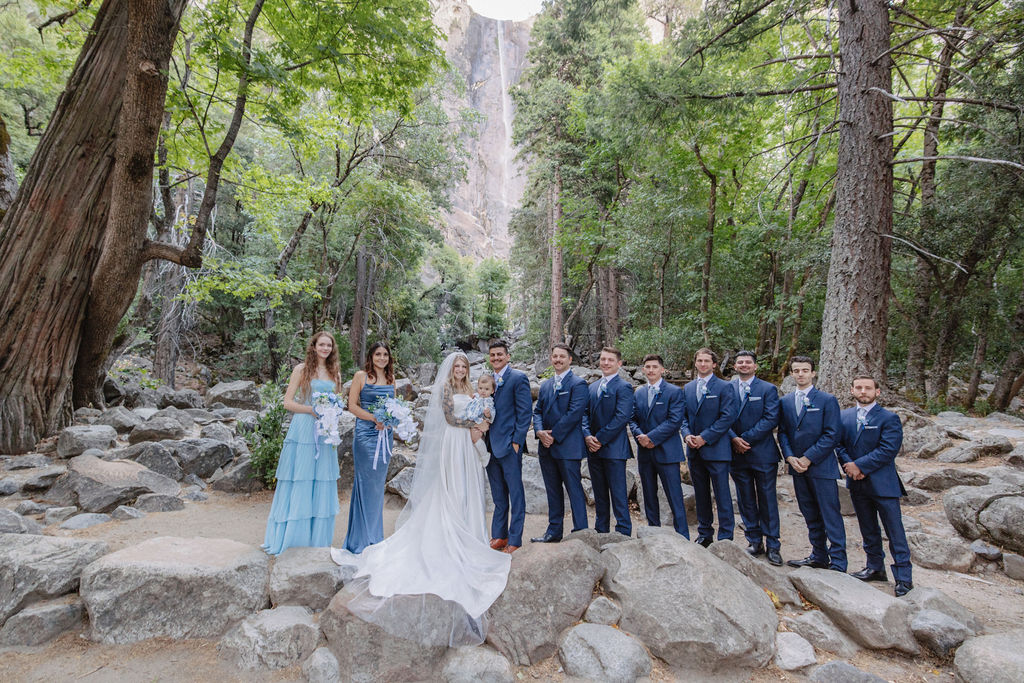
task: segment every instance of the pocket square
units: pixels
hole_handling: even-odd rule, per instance
[[[717,395],[711,395],[709,394],[704,397],[705,400],[710,399],[714,399],[720,397]]]
[[[568,394],[570,392],[566,391],[561,391],[557,393],[559,396]]]
[[[749,403],[750,402],[763,400],[762,399],[762,397],[756,397],[752,396],[747,399]]]
[[[656,404],[654,405],[663,405],[664,403],[660,401],[658,401],[654,403]]]
[[[818,408],[814,408],[810,407],[806,409],[806,412],[820,412],[820,409]]]
[[[864,429],[869,430],[875,430],[879,428],[877,425],[866,425],[865,424]]]

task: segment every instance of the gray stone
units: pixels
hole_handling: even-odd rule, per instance
[[[160,395],[158,406],[162,408],[169,407],[174,407],[180,409],[195,409],[204,407],[204,403],[203,399],[197,391],[193,389],[182,389]]]
[[[220,382],[208,390],[206,396],[206,404],[211,407],[213,403],[221,403],[228,407],[254,410],[258,411],[261,407],[258,390],[254,382],[245,380],[229,382]]]
[[[888,683],[884,678],[868,672],[863,671],[844,661],[832,661],[815,668],[808,678],[811,683]]]
[[[784,671],[794,671],[802,669],[817,663],[814,647],[808,641],[798,634],[790,632],[779,632],[776,637],[776,652],[774,661],[776,666]]]
[[[415,468],[413,467],[406,467],[387,483],[386,487],[387,491],[398,495],[406,500],[410,497]]]
[[[82,513],[71,517],[60,524],[60,529],[71,530],[80,530],[111,521],[112,517],[110,515],[102,513]]]
[[[117,452],[118,458],[134,461],[156,472],[179,482],[183,477],[182,469],[170,450],[160,443],[147,441],[135,444]]]
[[[22,515],[37,515],[44,514],[49,509],[48,505],[37,502],[33,500],[25,500],[20,502],[19,502],[15,509],[15,512]]]
[[[692,670],[692,675],[766,666],[774,654],[778,620],[772,603],[766,594],[738,571],[698,545],[674,533],[659,533],[644,538],[611,545],[601,553],[607,569],[602,583],[607,594],[618,601],[622,608],[621,628],[634,635],[647,645],[652,653],[677,668]]]
[[[152,471],[140,464],[127,460],[105,461],[84,453],[70,460],[68,464],[68,472],[58,480],[45,496],[48,501],[67,505],[76,504],[87,512],[109,512],[119,505],[132,502],[140,495],[147,493],[161,493],[176,496],[180,487],[174,480]]]
[[[0,481],[0,495],[7,496],[12,495],[21,491],[21,481],[13,478],[5,478]]]
[[[1016,468],[1024,468],[1024,445],[1018,445],[1013,451],[1005,456],[1004,461],[1007,465]]]
[[[944,657],[957,647],[966,639],[974,635],[974,631],[950,616],[935,610],[924,609],[916,614],[911,623],[911,628],[918,641],[928,649],[940,657]]]
[[[164,512],[182,510],[185,506],[183,501],[179,497],[163,494],[144,494],[139,496],[135,504],[136,508],[145,512]]]
[[[1002,558],[1003,564],[1003,570],[1008,577],[1020,581],[1024,581],[1024,557],[1014,553],[1004,553]]]
[[[356,594],[346,585],[331,601],[320,617],[320,625],[326,637],[328,644],[347,680],[356,683],[373,683],[377,681],[423,681],[435,679],[443,655],[447,649],[452,626],[450,611],[442,599],[434,595],[404,596],[394,598],[396,609],[377,614],[376,624],[366,621],[349,611],[348,604]],[[422,617],[410,620],[402,604],[406,597]]]
[[[974,541],[970,544],[970,548],[975,554],[983,559],[991,561],[997,561],[1001,559],[1003,553],[1001,549],[980,539]]]
[[[143,421],[140,416],[124,406],[118,405],[103,412],[96,420],[94,424],[105,425],[112,427],[119,433],[126,433],[130,432]]]
[[[985,532],[984,536],[1012,551],[1020,553],[1024,552],[1024,495],[1016,495],[995,499],[985,506],[978,515],[978,524]]]
[[[954,660],[954,669],[959,679],[966,683],[1018,683],[1024,679],[1024,649],[1020,648],[1024,640],[1024,628],[1002,633],[971,638],[963,643],[957,651]]]
[[[203,479],[210,478],[220,468],[232,461],[235,456],[230,444],[206,438],[190,438],[179,441],[166,440],[161,443],[173,453],[185,474],[195,474]]]
[[[989,476],[982,472],[973,470],[956,468],[945,468],[940,470],[913,477],[912,483],[916,487],[930,491],[944,491],[957,486],[983,486],[989,483]]]
[[[134,444],[145,441],[158,441],[166,439],[178,439],[185,436],[185,430],[176,419],[166,416],[154,416],[134,427],[128,437],[129,443]]]
[[[828,570],[817,570],[804,567],[791,573],[790,577],[794,584],[809,601],[819,606],[831,619],[839,627],[863,646],[872,649],[896,649],[909,654],[917,654],[920,649],[909,627],[911,608],[907,602],[895,598],[847,574]]]
[[[727,563],[749,578],[757,585],[774,595],[782,603],[800,607],[803,604],[799,594],[793,586],[786,571],[754,558],[747,553],[744,547],[733,541],[719,541],[709,546],[708,550],[713,554]]]
[[[76,595],[42,602],[31,605],[10,617],[0,630],[0,646],[17,647],[29,647],[45,644],[65,632],[81,625],[83,612],[81,601]]]
[[[26,469],[43,468],[51,466],[53,462],[49,457],[39,454],[27,454],[29,455],[16,456],[9,458],[4,464],[4,468],[8,471],[13,471]]]
[[[559,658],[567,675],[594,680],[627,683],[648,675],[652,667],[650,659],[642,644],[627,634],[610,626],[584,623],[567,630],[559,639],[558,648]]]
[[[510,662],[501,654],[489,647],[480,646],[476,647],[462,647],[449,649],[445,656],[440,678],[446,683],[513,683],[517,680]]]
[[[342,678],[337,660],[328,647],[319,647],[313,653],[302,665],[302,674],[308,683],[342,683]]]
[[[155,407],[137,407],[133,408],[133,412],[140,417],[143,421],[147,420],[159,412]]]
[[[202,502],[208,500],[208,494],[203,491],[200,487],[193,485],[185,488],[182,493],[182,500],[197,502]]]
[[[66,473],[68,468],[62,465],[54,465],[48,467],[33,469],[18,474],[17,477],[20,481],[20,489],[23,494],[31,492],[41,491],[47,489],[51,486],[62,476]]]
[[[89,614],[92,640],[106,643],[128,643],[155,637],[186,638],[213,638],[221,635],[232,625],[268,604],[269,557],[258,548],[226,539],[160,537],[152,539],[105,556],[88,566],[82,574],[80,594]]]
[[[487,641],[515,664],[528,666],[555,654],[557,637],[565,629],[578,621],[590,603],[594,586],[604,571],[600,555],[580,540],[566,539],[558,544],[529,544],[514,553],[506,589],[488,611],[490,623]]]
[[[962,572],[969,571],[974,561],[974,553],[969,544],[962,539],[948,536],[939,536],[922,532],[907,532],[907,538],[913,563],[921,567]]]
[[[90,424],[100,415],[101,411],[97,409],[86,407],[80,407],[74,411],[73,417],[75,422],[78,422]]]
[[[0,534],[14,533],[15,534],[36,534],[41,533],[41,527],[38,522],[30,518],[24,517],[11,510],[0,508]]]
[[[404,449],[400,449],[396,448],[393,453],[388,465],[388,471],[386,477],[387,481],[391,481],[397,474],[406,468],[415,466],[415,456],[410,452]]]
[[[75,506],[64,506],[60,507],[51,507],[46,510],[44,514],[44,522],[48,525],[62,522],[79,512],[79,508]]]
[[[974,633],[980,633],[984,630],[980,621],[968,610],[962,605],[939,589],[921,586],[913,589],[902,599],[915,606],[916,610],[929,610],[941,612],[964,625]]]
[[[184,408],[183,410],[198,423],[205,425],[209,423],[226,419],[232,419],[237,411],[233,409],[224,409],[231,412],[226,415],[218,415],[211,411],[204,408]]]
[[[84,567],[107,552],[107,545],[100,542],[35,535],[5,534],[0,536],[0,625],[29,603],[61,596],[78,589],[80,576]]]
[[[1016,488],[1005,483],[994,483],[986,486],[976,487],[961,486],[949,490],[943,497],[943,505],[947,518],[956,530],[966,538],[972,540],[983,536],[987,532],[979,523],[979,515],[991,503],[998,499],[1014,494]]]
[[[977,461],[983,454],[984,448],[981,444],[973,442],[967,442],[955,446],[944,451],[938,455],[936,459],[941,462],[950,463],[965,463]]]
[[[991,433],[998,430],[993,430],[973,440],[981,447],[980,457],[1009,454],[1014,450],[1014,446],[1007,436],[1001,434]]]
[[[844,658],[852,658],[861,650],[860,646],[835,626],[831,620],[820,610],[810,610],[796,617],[785,617],[784,622],[789,630],[800,635],[817,648],[837,655]]]
[[[355,567],[350,565],[340,566],[331,559],[329,548],[319,547],[293,547],[286,550],[276,557],[271,571],[269,587],[271,602],[275,605],[302,605],[318,611],[323,610],[334,596],[355,573]]]
[[[260,414],[257,410],[240,410],[235,415],[236,424],[239,428],[250,432],[255,430]],[[345,425],[346,420],[345,416],[352,414],[345,412],[342,417],[341,426]],[[352,416],[352,423],[354,427],[356,417]],[[219,415],[224,411],[217,411]],[[351,448],[351,442],[348,447]],[[233,409],[225,409],[228,410],[235,410]]]
[[[211,478],[210,483],[211,488],[218,491],[247,493],[264,488],[262,481],[253,477],[253,471],[250,458],[246,456],[237,460],[229,466],[222,469],[220,473]]]
[[[954,445],[953,441],[947,434],[945,429],[929,421],[925,424],[915,429],[905,429],[901,455],[912,458],[927,459],[933,457],[942,451]]]
[[[232,430],[221,422],[212,422],[202,427],[200,433],[200,437],[222,442],[227,443],[231,443],[234,438],[234,434]]]
[[[183,479],[183,484],[185,484],[197,487],[202,490],[206,490],[208,486],[206,481],[194,474],[187,474]]]
[[[264,610],[248,617],[225,634],[218,645],[219,654],[234,666],[245,669],[281,669],[297,663],[309,657],[317,648],[320,632],[309,608],[293,605]]]
[[[927,505],[932,501],[931,497],[922,490],[911,486],[906,487],[906,495],[901,499],[901,504],[909,506],[916,506]],[[906,528],[906,518],[904,518]]]
[[[122,505],[117,507],[112,511],[111,516],[114,520],[123,521],[145,517],[145,512],[136,508]]]
[[[589,623],[605,625],[616,625],[621,617],[622,611],[620,607],[614,601],[602,595],[595,598],[588,607],[584,615],[584,620]]]
[[[150,421],[155,418],[168,417],[176,420],[187,433],[191,432],[195,424],[195,420],[189,413],[184,410],[179,409],[173,406],[168,406],[159,410],[150,417]]]
[[[547,498],[538,458],[530,454],[522,458],[522,476],[524,491],[526,513],[531,514],[547,514]]]
[[[114,446],[116,442],[117,434],[114,428],[106,425],[70,426],[62,430],[57,440],[57,454],[61,459],[76,456],[91,448],[105,450]]]
[[[578,540],[584,543],[596,551],[600,552],[607,545],[631,540],[631,537],[614,532],[599,533],[590,528],[569,533],[569,535],[564,537],[565,540]],[[645,531],[645,527],[640,527],[637,531],[638,537]],[[661,532],[666,530],[663,528],[654,528],[654,531]]]

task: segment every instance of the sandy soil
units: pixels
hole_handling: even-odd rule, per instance
[[[47,645],[34,648],[0,651],[0,681],[272,681],[303,680],[298,666],[263,674],[236,671],[218,658],[215,641],[155,639],[132,645],[113,646],[91,643],[78,633],[70,633]],[[231,539],[259,546],[272,496],[271,491],[241,496],[210,491],[208,501],[188,504],[183,511],[149,514],[142,519],[104,524],[77,532],[48,528],[48,534],[105,540],[116,550],[158,536],[193,536]],[[1024,621],[1024,584],[1007,578],[994,564],[985,571],[970,575],[914,567],[914,585],[939,588],[974,612],[991,632],[1019,627]],[[952,663],[929,657],[912,658],[894,653],[863,651],[850,663],[895,682],[953,681]],[[793,499],[789,476],[780,476],[783,553],[785,559],[805,557],[809,552],[806,529]],[[919,521],[927,532],[955,535],[945,517],[938,495],[927,506],[904,507],[904,514]],[[566,680],[556,656],[532,667],[519,669],[519,680]],[[952,465],[930,461],[900,459],[900,469],[924,472],[947,467],[979,468],[1003,464],[998,457],[965,465]],[[846,517],[850,571],[864,567],[864,557],[854,516]],[[744,681],[804,681],[807,677],[771,667],[742,676]],[[334,546],[341,546],[347,526],[347,491],[343,492],[342,511],[337,519]],[[540,535],[546,526],[546,516],[528,514],[524,537]],[[391,498],[385,507],[385,528],[389,533],[401,507],[401,499]],[[656,661],[652,680],[676,680],[664,664]],[[635,527],[645,524],[637,509],[633,513]],[[819,651],[819,664],[834,658],[831,654]]]

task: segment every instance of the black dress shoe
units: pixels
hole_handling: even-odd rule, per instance
[[[709,547],[713,543],[713,539],[709,538],[698,538],[694,541],[705,548]]]
[[[781,555],[779,550],[771,549],[766,550],[766,558],[768,562],[772,565],[777,566],[782,566],[783,562]]]
[[[909,593],[914,587],[912,582],[907,582],[897,581],[895,585],[894,592],[895,597],[902,597]]]
[[[887,573],[883,570],[874,570],[866,567],[858,572],[851,573],[851,576],[863,581],[869,581],[888,582]]]
[[[530,539],[532,543],[556,543],[562,540],[561,536],[556,536],[549,533],[545,533],[544,535],[539,537],[535,537]]]
[[[805,566],[820,569],[827,569],[830,564],[816,560],[809,556],[800,560],[788,560],[787,565],[794,567],[803,567]]]
[[[762,544],[756,543],[750,543],[746,549],[746,552],[750,555],[756,557],[765,554],[765,548]]]

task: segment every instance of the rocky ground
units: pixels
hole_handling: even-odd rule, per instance
[[[633,480],[634,539],[584,532],[556,546],[525,547],[515,554],[507,591],[492,608],[488,644],[456,651],[430,641],[431,623],[416,625],[422,646],[352,618],[344,608],[346,572],[328,561],[325,550],[291,549],[274,561],[259,551],[272,493],[254,489],[240,426],[254,423],[261,405],[253,384],[238,382],[215,386],[205,393],[146,389],[133,384],[108,384],[109,411],[78,411],[75,424],[28,456],[0,456],[0,676],[5,680],[335,680],[422,680],[525,680],[529,679],[831,681],[1023,680],[1024,603],[1024,420],[1007,414],[976,418],[945,412],[933,418],[901,409],[907,440],[898,466],[910,492],[904,506],[917,587],[906,599],[894,599],[891,584],[863,584],[850,577],[821,570],[780,570],[746,556],[740,543],[715,543],[707,551],[668,531],[648,529],[639,513],[642,495]],[[784,558],[804,557],[810,548],[787,476],[779,476]],[[400,448],[391,464],[385,527],[392,528],[415,465],[415,449]],[[536,458],[524,459],[528,509],[526,536],[540,534],[546,524],[546,506]],[[335,546],[343,542],[351,482],[349,421],[342,450],[342,513],[336,522]],[[399,389],[422,408],[433,367],[417,367]],[[847,509],[851,571],[864,566],[856,521]],[[483,372],[482,354],[473,358],[472,376]],[[411,627],[392,623],[391,633]]]

